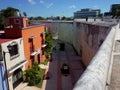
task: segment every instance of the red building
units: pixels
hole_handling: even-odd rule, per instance
[[[45,42],[45,33],[44,35],[45,29],[45,25],[41,24],[43,25],[29,25],[28,23],[28,19],[25,17],[13,17],[9,18],[10,25],[4,29],[5,33],[5,37],[8,38],[18,38],[22,37],[23,38],[24,48],[24,49],[26,60],[28,60],[28,64],[26,64],[26,67],[27,69],[29,65],[31,67],[34,62],[38,62],[38,63],[42,62],[46,59],[45,55],[45,51],[44,50],[46,49],[44,49],[46,45]]]

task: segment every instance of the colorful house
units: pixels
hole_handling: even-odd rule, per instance
[[[0,79],[1,78],[3,79],[1,83],[3,84],[4,88],[5,89],[0,89],[1,90],[13,90],[17,85],[23,81],[22,76],[22,71],[26,70],[25,69],[25,65],[27,62],[27,61],[24,55],[23,39],[24,38],[12,39],[7,39],[2,37],[1,39],[0,37],[0,61],[1,59],[0,66],[0,71],[1,75]],[[9,89],[6,89],[7,88]]]
[[[0,61],[0,90],[8,90],[8,86],[7,79],[5,76],[6,76],[5,66],[3,61],[1,59],[2,59],[0,55],[0,57],[1,58]],[[1,52],[0,54],[2,54]]]
[[[28,67],[32,67],[32,66],[34,62],[38,62],[38,63],[42,62],[46,59],[45,56],[45,49],[44,49],[46,45],[45,42],[45,36],[44,32],[45,28],[45,25],[29,25],[28,23],[28,19],[25,17],[11,17],[10,19],[9,17],[10,25],[4,29],[5,33],[5,37],[10,38],[18,38],[22,37],[23,39],[24,44],[24,48],[25,56],[28,62],[28,64],[26,64],[26,70]]]

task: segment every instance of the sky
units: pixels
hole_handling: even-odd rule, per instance
[[[110,5],[113,4],[120,4],[120,0],[0,0],[0,10],[3,9],[7,8],[8,7],[12,7],[16,8],[20,10],[21,14],[24,12],[26,12],[28,16],[34,16],[32,17],[37,16],[47,17],[54,16],[65,16],[69,17],[73,16],[73,13],[84,8],[101,9],[101,12],[108,12],[110,9]]]

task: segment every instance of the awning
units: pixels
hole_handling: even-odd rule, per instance
[[[35,52],[33,52],[32,51],[31,56],[33,56],[37,54],[36,50]]]
[[[21,62],[12,67],[7,71],[8,73],[9,74],[13,73],[13,72],[27,63],[27,60],[25,60]]]
[[[40,50],[39,48],[36,52],[36,55],[40,54]]]
[[[42,46],[43,48],[47,46],[48,45],[44,44]]]
[[[31,39],[36,38],[35,34],[34,36],[29,37],[29,39]]]

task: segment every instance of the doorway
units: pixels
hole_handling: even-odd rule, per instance
[[[13,74],[12,80],[13,82],[13,90],[15,88],[23,81],[22,72],[21,68],[20,68],[16,70]]]
[[[40,54],[38,54],[37,57],[38,62],[40,65]]]

